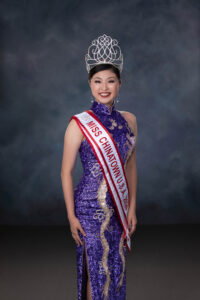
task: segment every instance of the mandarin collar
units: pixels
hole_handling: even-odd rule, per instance
[[[99,102],[95,99],[90,109],[95,113],[100,114],[112,115],[115,110],[116,112],[115,104],[115,100],[113,103],[109,111],[109,107],[106,104],[102,103]]]

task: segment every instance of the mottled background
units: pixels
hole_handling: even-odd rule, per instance
[[[135,1],[59,1],[43,0],[17,1],[1,0],[0,5],[0,44],[1,53],[0,76],[1,87],[0,98],[1,141],[0,152],[1,157],[0,168],[0,223],[5,225],[10,224],[34,225],[67,224],[67,217],[62,190],[60,175],[64,135],[70,116],[89,108],[91,104],[91,96],[87,80],[84,57],[92,40],[104,33],[119,40],[124,57],[123,82],[120,92],[120,103],[116,105],[118,110],[128,110],[136,115],[138,126],[137,161],[138,177],[137,202],[137,215],[139,224],[180,223],[195,223],[200,221],[200,140],[199,129],[200,113],[199,90],[199,14],[200,8],[199,1],[192,0],[172,1]],[[73,182],[77,184],[82,174],[82,169],[78,156]]]

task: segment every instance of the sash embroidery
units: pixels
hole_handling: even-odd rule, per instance
[[[129,233],[127,218],[129,206],[129,192],[128,185],[126,177],[122,160],[118,149],[112,137],[108,131],[98,119],[93,112],[88,110],[78,114],[72,116],[70,120],[75,119],[78,125],[86,138],[90,144],[98,160],[101,167],[116,207],[117,212],[123,228],[126,245],[129,251],[131,250],[131,243]]]

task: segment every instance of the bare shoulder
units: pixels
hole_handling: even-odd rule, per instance
[[[74,139],[75,138],[81,140],[79,139],[83,140],[84,136],[75,119],[73,118],[71,118],[69,122],[65,132],[65,137],[66,135],[69,139],[69,137]]]
[[[136,117],[133,113],[126,111],[119,111],[126,120],[128,124],[134,133],[136,136],[137,134],[137,122]]]
[[[66,129],[66,132],[68,130],[79,131],[80,130],[78,125],[75,119],[73,118],[71,118]]]

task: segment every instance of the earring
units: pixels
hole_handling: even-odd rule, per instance
[[[118,95],[118,99],[115,99],[115,100],[118,104],[120,101],[119,92]]]
[[[91,101],[89,102],[93,103],[94,101],[93,95],[91,95]]]

